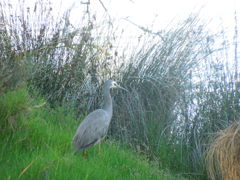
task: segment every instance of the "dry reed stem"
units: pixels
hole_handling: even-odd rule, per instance
[[[32,160],[30,164],[29,162],[29,165],[26,166],[19,175],[18,178],[20,178],[32,165],[35,161],[36,160]]]

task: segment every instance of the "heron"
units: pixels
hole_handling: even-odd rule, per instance
[[[127,91],[126,89],[118,85],[115,81],[111,80],[106,80],[103,86],[103,105],[102,109],[99,109],[95,110],[86,116],[79,126],[73,139],[73,145],[76,149],[76,153],[82,150],[83,150],[83,155],[82,153],[83,158],[86,158],[87,152],[87,148],[96,144],[98,144],[98,152],[100,152],[101,148],[101,142],[105,137],[107,134],[108,128],[112,117],[113,111],[111,94],[110,93],[110,89],[113,88],[119,88]]]

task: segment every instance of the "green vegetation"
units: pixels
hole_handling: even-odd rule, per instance
[[[1,129],[0,134],[1,139],[0,154],[0,165],[1,169],[0,174],[1,179],[91,179],[158,179],[162,180],[179,179],[183,179],[179,176],[174,176],[167,172],[159,169],[157,165],[149,162],[141,156],[136,154],[128,148],[121,147],[115,142],[108,140],[102,144],[102,151],[98,153],[97,148],[93,147],[89,150],[87,159],[82,158],[81,153],[74,155],[71,145],[71,141],[79,122],[74,115],[65,108],[61,107],[54,109],[47,108],[47,105],[39,106],[44,102],[40,98],[37,100],[29,97],[26,88],[20,88],[14,91],[10,91],[0,97],[0,125]]]
[[[112,91],[114,111],[113,117],[109,130],[109,140],[105,145],[105,151],[102,155],[98,155],[94,149],[90,151],[89,165],[79,163],[79,167],[86,166],[85,176],[90,176],[91,169],[97,170],[101,163],[105,162],[104,166],[112,168],[111,161],[106,164],[107,155],[112,153],[119,154],[120,159],[126,159],[125,152],[131,160],[130,150],[121,149],[123,145],[144,156],[157,166],[146,165],[146,173],[148,168],[153,169],[148,174],[155,176],[153,172],[165,169],[178,174],[182,174],[188,178],[201,179],[208,179],[205,158],[206,151],[209,145],[212,134],[226,127],[233,122],[239,121],[240,106],[239,75],[239,42],[237,21],[233,40],[228,40],[225,32],[222,28],[214,34],[208,30],[205,22],[200,19],[198,15],[190,15],[186,20],[155,32],[144,27],[139,27],[143,32],[141,36],[136,37],[137,45],[127,42],[121,43],[124,47],[119,46],[121,37],[117,23],[111,20],[109,13],[102,19],[92,12],[89,4],[80,4],[87,11],[82,11],[82,17],[79,24],[70,24],[71,9],[57,17],[49,0],[36,0],[34,6],[28,8],[24,1],[19,1],[17,6],[12,5],[10,1],[0,0],[0,19],[3,23],[0,28],[0,91],[1,99],[0,106],[2,150],[1,157],[7,163],[1,163],[1,166],[10,166],[19,170],[3,175],[17,178],[23,171],[22,177],[28,176],[53,176],[52,169],[60,167],[64,169],[64,164],[72,164],[76,161],[81,162],[81,158],[72,156],[70,141],[79,122],[86,114],[101,106],[102,93],[101,86],[106,79],[113,79],[130,92]],[[28,93],[22,89],[14,91],[21,84],[26,84]],[[34,91],[38,92],[45,100],[38,99]],[[132,168],[131,172],[137,176],[141,173]],[[95,173],[106,175],[104,170]],[[126,165],[122,165],[120,169],[124,172]],[[145,164],[145,160],[137,162]],[[14,155],[9,156],[8,151]],[[101,156],[105,161],[100,161]]]

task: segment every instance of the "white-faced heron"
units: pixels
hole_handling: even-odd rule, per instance
[[[104,100],[103,107],[102,109],[98,109],[92,112],[86,116],[79,126],[73,139],[73,144],[77,151],[83,150],[83,156],[85,159],[86,155],[86,149],[89,147],[98,143],[98,150],[100,153],[100,141],[106,136],[107,132],[112,116],[113,109],[112,106],[112,101],[110,93],[110,88],[114,88],[115,87],[120,88],[126,90],[117,84],[115,81],[111,80],[106,80],[103,87],[103,96]]]

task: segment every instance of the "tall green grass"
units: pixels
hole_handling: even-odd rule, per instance
[[[80,153],[75,156],[71,144],[72,138],[79,122],[75,115],[69,111],[67,107],[59,107],[55,109],[51,109],[46,105],[41,107],[37,106],[42,102],[41,97],[37,100],[29,97],[25,87],[14,91],[10,91],[3,95],[0,100],[1,105],[0,108],[1,141],[0,154],[0,173],[1,179],[110,179],[171,179],[182,179],[182,177],[172,175],[165,170],[160,170],[156,164],[150,163],[144,158],[125,147],[121,147],[118,143],[108,140],[102,144],[102,151],[98,153],[97,148],[93,147],[89,150],[87,159],[83,159]],[[13,118],[16,123],[12,130],[13,122],[9,120]]]

